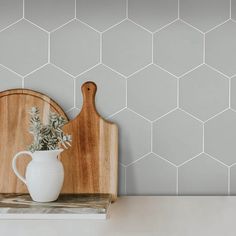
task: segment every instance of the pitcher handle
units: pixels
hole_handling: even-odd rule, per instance
[[[16,160],[21,156],[19,155],[25,154],[30,155],[32,159],[32,153],[29,151],[22,151],[18,153],[13,157],[12,163],[12,167],[15,174],[21,181],[27,185],[25,177],[24,177],[18,172],[16,164]]]

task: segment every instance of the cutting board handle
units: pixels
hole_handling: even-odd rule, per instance
[[[90,110],[97,113],[97,111],[95,105],[95,97],[97,89],[97,87],[95,83],[91,81],[88,81],[83,84],[81,88],[83,96],[83,103],[82,110],[81,112]]]

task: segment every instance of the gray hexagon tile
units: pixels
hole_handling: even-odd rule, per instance
[[[75,76],[95,65],[99,62],[100,58],[100,38],[98,33],[82,23],[78,21],[74,20],[61,28],[55,31],[51,35],[51,62],[55,64],[70,73]]]
[[[126,182],[126,169],[123,165],[119,164],[119,174],[118,189],[118,194],[121,195],[126,195],[126,188],[125,190]]]
[[[176,175],[177,169],[165,161],[153,154],[149,154],[149,155],[140,160],[136,162],[132,165],[127,167],[127,173],[126,177],[127,187],[127,195],[143,195],[145,192],[145,195],[174,195],[176,192]]]
[[[180,0],[180,18],[184,20],[192,25],[205,32],[209,30],[215,26],[229,19],[230,0]]]
[[[15,22],[23,17],[23,1],[21,0],[10,0],[12,1],[6,0],[1,0],[0,5],[0,30],[1,30],[6,27]]]
[[[195,70],[187,74],[180,79],[180,90],[179,94],[180,100],[180,107],[193,115],[204,121],[227,108],[229,104],[229,80],[224,76],[211,69],[208,66],[204,65],[199,67]]]
[[[231,89],[230,96],[231,94],[230,100],[231,108],[236,110],[236,76],[232,78],[231,79]]]
[[[235,41],[236,39],[236,23],[232,21],[229,21],[224,24],[220,26],[206,34],[206,63],[214,67],[228,76],[233,76],[236,72],[236,53],[235,55],[236,47]]]
[[[94,0],[77,0],[76,9],[77,14],[77,18],[85,22],[100,31],[103,31],[124,19],[125,19],[126,15],[126,0],[98,0],[100,1]]]
[[[201,123],[195,119],[184,112],[179,110],[175,110],[154,123],[153,128],[153,151],[157,154],[173,163],[177,165],[181,164],[191,158],[202,152],[203,146],[203,127]]]
[[[165,25],[178,18],[178,0],[144,0],[146,1],[140,0],[129,0],[128,7],[128,12],[129,18],[151,31],[153,31],[157,30]]]
[[[0,63],[22,75],[25,75],[42,65],[47,63],[48,58],[48,37],[47,33],[46,33],[25,20],[23,20],[0,32]]]
[[[203,62],[203,34],[186,24],[181,21],[176,21],[167,27],[154,34],[154,62],[167,70],[177,76],[180,76],[184,73],[192,69],[197,66]]]
[[[231,167],[230,170],[230,194],[232,195],[236,195],[236,165],[235,165]]]
[[[147,118],[153,120],[163,115],[177,106],[177,79],[171,75],[154,65],[152,65],[132,76],[128,80],[128,107]]]
[[[150,152],[151,144],[151,124],[147,121],[141,117],[132,112],[127,109],[125,109],[113,116],[111,120],[117,123],[119,127],[119,156],[121,164],[127,165],[133,162],[144,155]]]
[[[73,78],[68,75],[55,67],[51,65],[47,65],[42,68],[31,74],[25,78],[25,88],[28,88],[44,93],[53,99],[59,104],[61,105],[65,112],[66,111],[74,106],[74,97],[73,90],[74,82]],[[50,81],[50,86],[48,83],[49,79]]]
[[[193,161],[188,162],[179,168],[178,173],[178,190],[180,195],[226,195],[228,192],[228,171],[227,167],[210,158],[207,154],[201,154],[201,155],[192,160]]]
[[[138,26],[131,22],[127,20],[107,31],[103,35],[103,41],[102,45],[103,53],[103,63],[110,67],[127,76],[131,74],[152,62],[152,35]]]
[[[17,88],[21,88],[22,86],[22,78],[10,71],[1,66],[0,67],[0,91],[11,89]]]
[[[115,113],[120,110],[126,106],[126,82],[124,78],[103,65],[99,65],[91,70],[76,78],[76,107],[81,108],[83,103],[83,100],[81,91],[81,87],[84,82],[89,81],[93,81],[97,84],[96,105],[99,113],[105,117]]]
[[[229,165],[236,163],[235,152],[236,154],[236,147],[235,143],[236,137],[236,113],[230,110],[228,110],[217,116],[205,123],[205,152],[211,155],[226,164]]]
[[[67,22],[75,17],[75,1],[73,0],[39,0],[41,1],[35,0],[24,0],[25,2],[25,18],[33,22],[48,31],[50,31],[54,29]]]

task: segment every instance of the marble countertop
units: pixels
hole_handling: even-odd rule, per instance
[[[52,218],[57,219],[71,218],[80,219],[106,219],[107,217],[108,209],[111,202],[111,196],[108,194],[95,194],[91,195],[87,194],[61,194],[56,202],[43,203],[33,202],[28,194],[0,194],[0,219],[48,219]]]

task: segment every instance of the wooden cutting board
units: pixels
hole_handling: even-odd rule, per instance
[[[82,85],[83,101],[83,106],[79,115],[64,126],[63,130],[67,133],[72,135],[72,146],[61,154],[61,159],[64,166],[66,175],[64,180],[63,193],[104,193],[111,194],[113,202],[116,199],[117,195],[118,152],[118,128],[116,124],[107,121],[100,116],[96,110],[95,103],[96,84],[92,82],[87,82]]]
[[[45,95],[31,90],[23,89],[14,89],[11,90],[0,92],[0,193],[23,193],[27,192],[27,188],[15,175],[12,170],[11,162],[14,155],[19,151],[26,150],[31,142],[32,138],[28,131],[29,123],[29,116],[28,112],[32,106],[37,106],[40,110],[44,122],[47,118],[49,110],[56,112],[63,116],[68,120],[66,115],[59,105],[55,103],[52,99]],[[17,164],[19,172],[23,174],[28,163],[30,159],[27,155],[25,158],[20,158]]]

